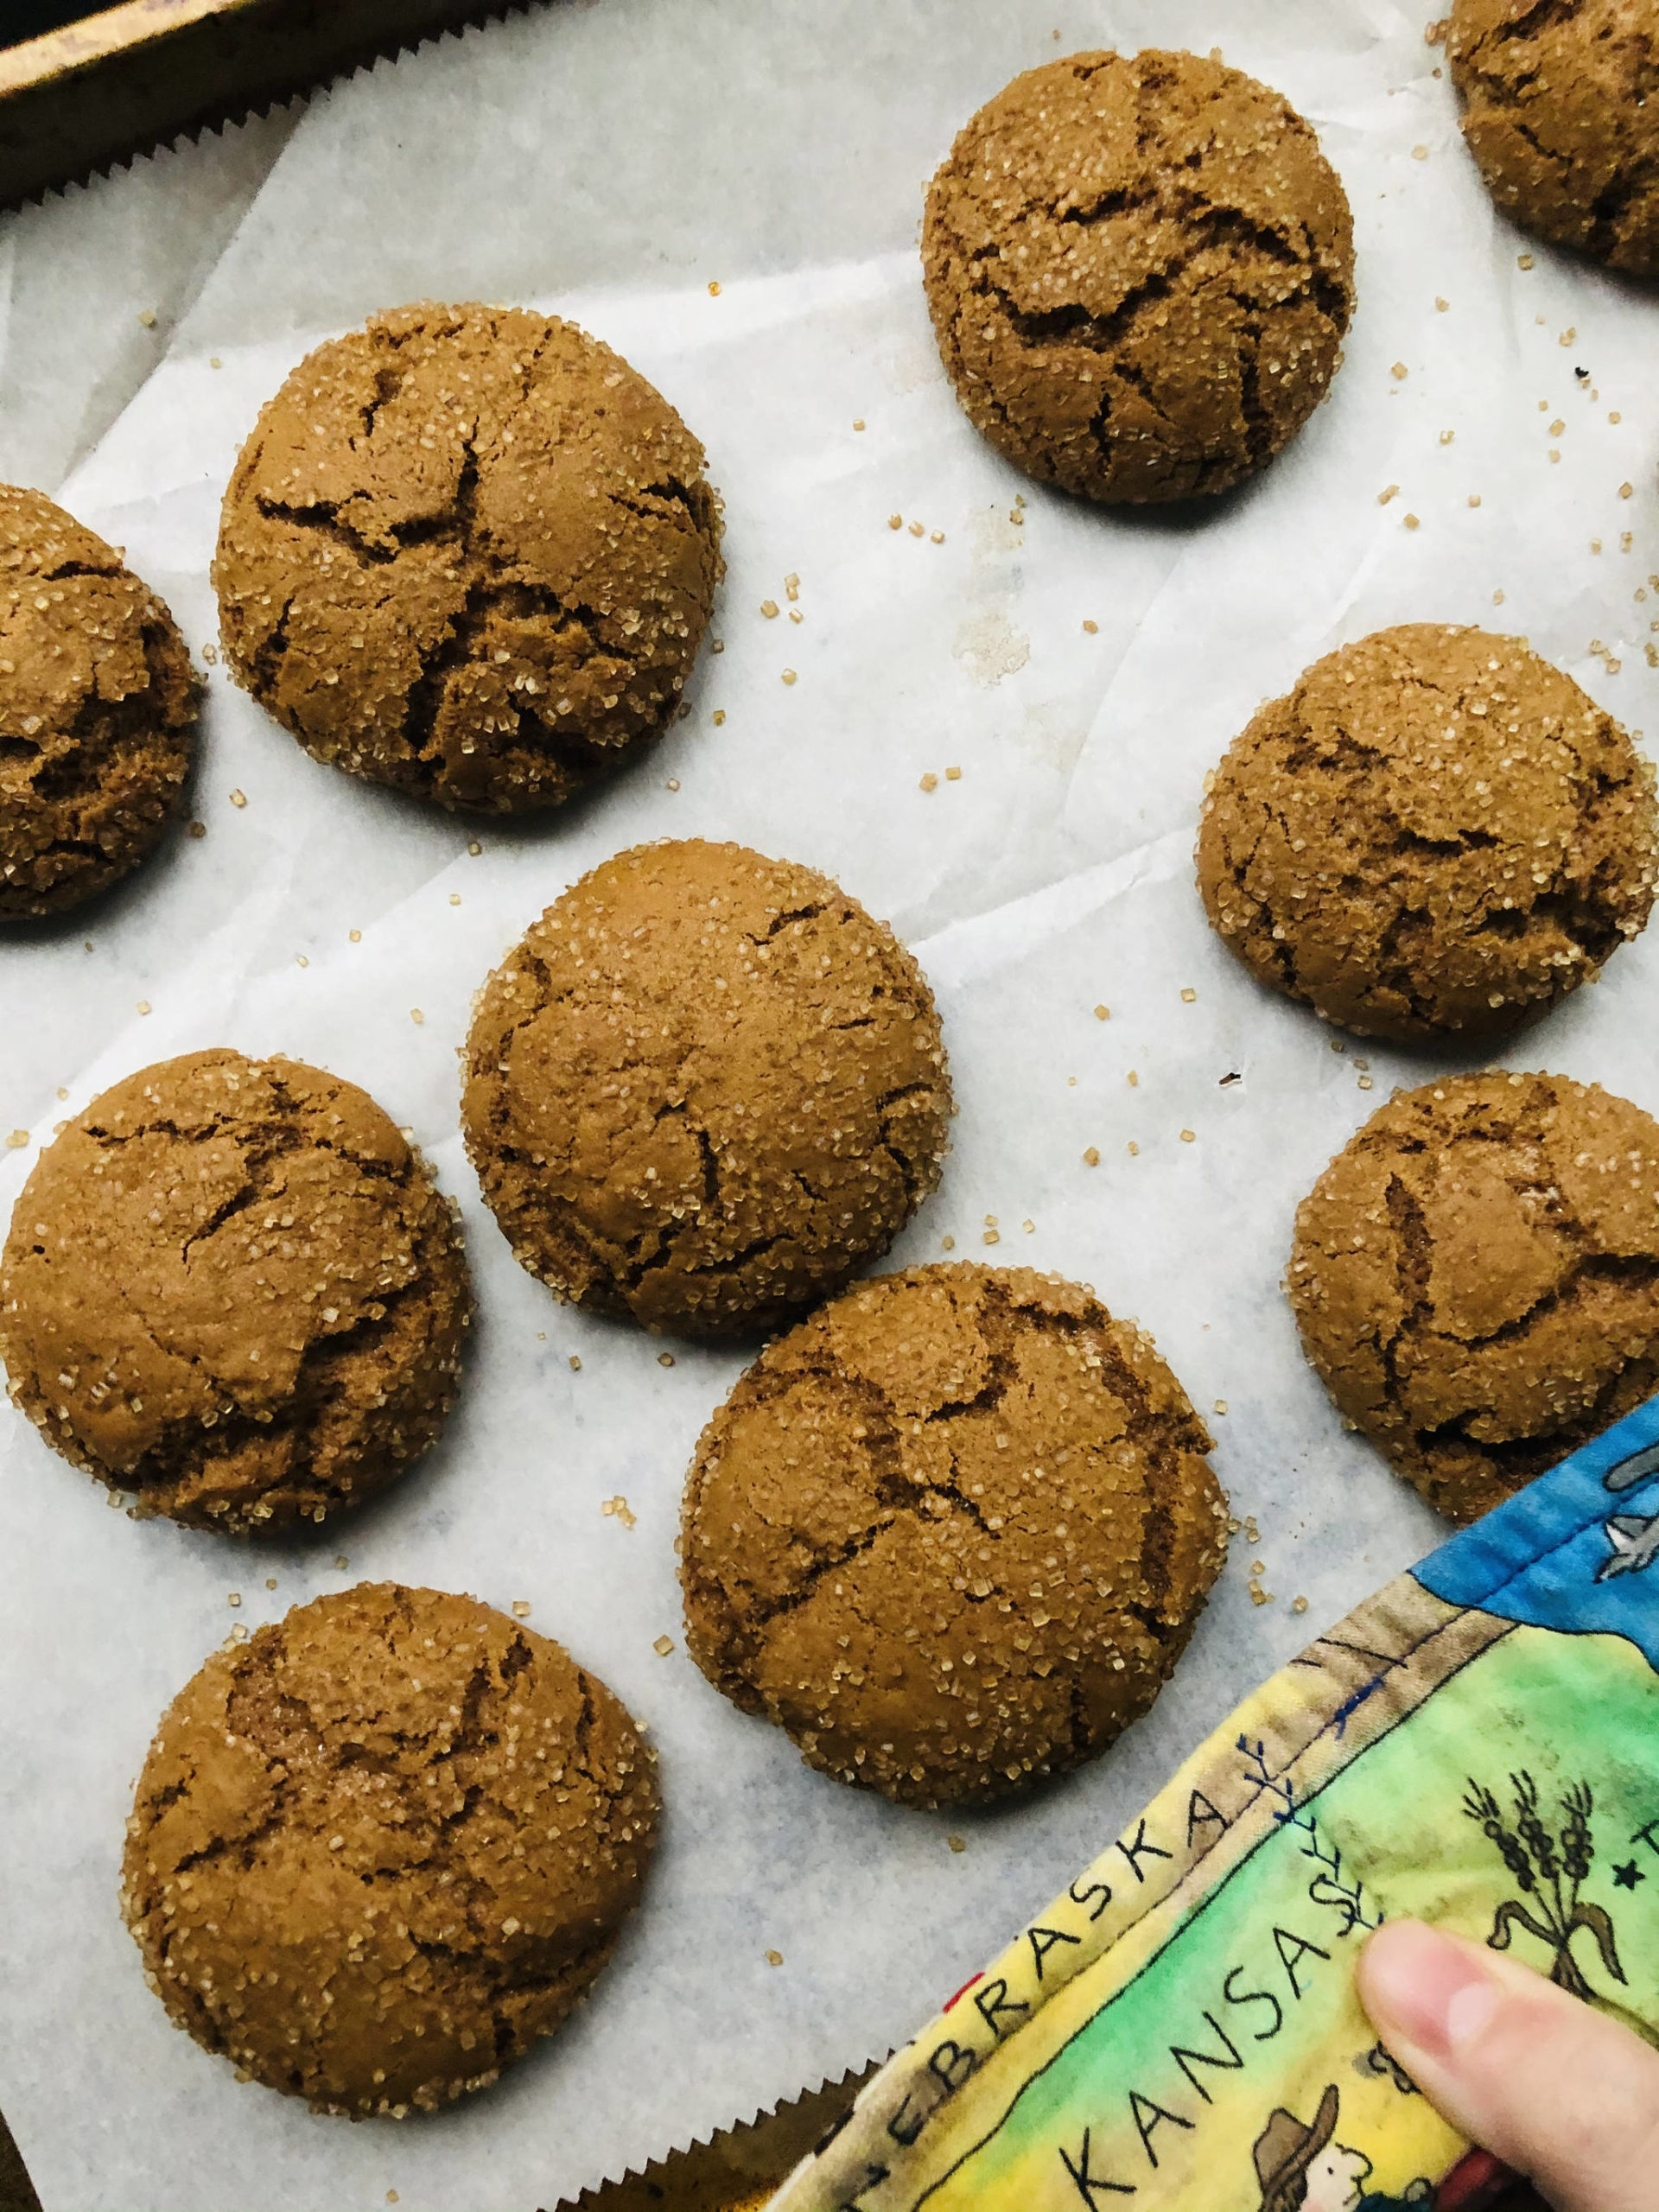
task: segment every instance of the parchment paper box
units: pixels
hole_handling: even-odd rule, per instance
[[[288,99],[328,78],[416,45],[433,35],[508,12],[486,0],[130,0],[0,51],[0,207],[9,207],[174,140]],[[0,10],[0,39],[8,35]]]

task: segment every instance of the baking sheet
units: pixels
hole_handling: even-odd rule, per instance
[[[194,810],[207,825],[82,919],[11,933],[0,950],[0,1128],[29,1133],[0,1167],[6,1206],[56,1121],[136,1065],[207,1043],[313,1058],[365,1084],[415,1134],[462,1205],[482,1306],[462,1398],[441,1447],[392,1495],[315,1537],[248,1548],[124,1516],[0,1407],[1,2100],[49,2212],[341,2212],[397,2199],[404,2212],[538,2207],[863,2062],[906,2034],[1109,1836],[1243,1692],[1437,1538],[1440,1526],[1338,1421],[1304,1364],[1279,1287],[1295,1201],[1388,1089],[1445,1064],[1357,1046],[1255,987],[1205,929],[1189,861],[1203,776],[1254,708],[1332,644],[1400,619],[1481,620],[1527,634],[1630,724],[1651,716],[1655,308],[1633,288],[1530,246],[1492,215],[1464,154],[1421,12],[1376,0],[938,0],[566,2],[363,73],[310,105],[170,155],[0,225],[0,459],[127,548],[200,649],[215,632],[207,574],[220,487],[259,404],[316,339],[410,296],[523,300],[577,318],[652,377],[704,441],[727,504],[728,574],[685,719],[650,758],[555,822],[475,830],[321,770],[213,669]],[[1243,1535],[1179,1674],[1151,1716],[1096,1765],[1020,1805],[977,1815],[905,1814],[807,1772],[781,1735],[726,1707],[683,1656],[673,1549],[680,1483],[700,1426],[743,1364],[741,1351],[674,1347],[569,1313],[517,1268],[478,1197],[456,1134],[457,1059],[472,990],[530,918],[588,867],[641,837],[726,836],[829,869],[914,946],[938,995],[961,1106],[944,1184],[893,1255],[1028,1262],[1083,1279],[1149,1329],[1211,1423]],[[130,1788],[163,1704],[227,1630],[366,1576],[516,1598],[623,1696],[659,1745],[668,1822],[649,1897],[584,2015],[486,2095],[433,2120],[348,2126],[257,2090],[168,2028],[119,1919],[114,1885]],[[1260,484],[1198,515],[1089,512],[1012,475],[961,419],[936,363],[913,256],[921,188],[959,122],[1019,67],[1088,44],[1211,46],[1284,89],[1317,125],[1355,205],[1360,309],[1332,398]],[[1658,938],[1512,1051],[1659,1108]],[[800,626],[759,613],[798,574]]]

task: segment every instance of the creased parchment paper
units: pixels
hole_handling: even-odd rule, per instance
[[[1337,1421],[1301,1358],[1279,1287],[1296,1200],[1372,1107],[1434,1065],[1349,1043],[1251,984],[1205,929],[1189,860],[1203,777],[1255,706],[1334,643],[1406,618],[1484,621],[1529,635],[1629,723],[1648,719],[1656,306],[1601,273],[1535,250],[1493,217],[1465,156],[1422,10],[1378,0],[939,0],[556,4],[379,67],[312,102],[25,213],[0,229],[0,456],[127,550],[200,649],[215,632],[207,571],[220,490],[259,404],[317,339],[409,296],[523,300],[575,318],[627,353],[703,438],[727,505],[728,575],[684,719],[652,755],[559,820],[478,831],[317,767],[214,669],[193,810],[204,823],[103,906],[0,945],[0,1127],[29,1133],[0,1169],[6,1208],[56,1121],[133,1067],[209,1043],[306,1057],[363,1084],[415,1133],[462,1205],[482,1308],[461,1401],[441,1447],[391,1496],[309,1541],[249,1548],[126,1518],[0,1408],[3,2102],[49,2212],[508,2212],[557,2198],[862,2062],[902,2037],[1090,1856],[1247,1688],[1437,1538],[1438,1523]],[[456,1133],[457,1060],[473,989],[531,917],[601,857],[644,837],[729,836],[827,868],[914,946],[938,995],[962,1109],[944,1183],[894,1257],[988,1256],[1065,1271],[1148,1327],[1216,1430],[1218,1472],[1251,1525],[1156,1712],[1097,1764],[1020,1805],[980,1816],[905,1814],[805,1771],[782,1735],[729,1709],[683,1656],[673,1547],[681,1480],[700,1427],[743,1362],[575,1316],[518,1269],[479,1198]],[[359,1578],[390,1576],[517,1600],[622,1694],[660,1747],[667,1829],[648,1899],[584,2015],[492,2091],[436,2119],[348,2126],[245,2085],[168,2025],[118,1915],[116,1873],[129,1793],[161,1708],[222,1637]],[[937,366],[913,253],[922,187],[958,124],[1016,69],[1078,47],[1216,44],[1300,105],[1346,181],[1357,222],[1359,312],[1332,400],[1259,485],[1202,514],[1096,513],[1023,484],[967,428]],[[1649,940],[1513,1051],[1514,1062],[1598,1079],[1659,1108],[1659,941]],[[760,615],[797,573],[800,625]]]

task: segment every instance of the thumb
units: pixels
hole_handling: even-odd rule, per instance
[[[1465,2136],[1531,2179],[1560,2212],[1659,2212],[1659,2054],[1630,2031],[1517,1962],[1469,1941],[1412,1920],[1385,1923],[1367,1943],[1357,1976],[1361,2000],[1388,2047],[1434,2107]]]

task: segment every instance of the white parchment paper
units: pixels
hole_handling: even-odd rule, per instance
[[[317,339],[409,296],[522,300],[580,319],[655,379],[705,442],[727,503],[728,575],[685,719],[652,757],[557,821],[476,831],[319,768],[214,671],[194,810],[207,825],[86,917],[0,945],[0,1127],[29,1133],[0,1168],[6,1207],[56,1121],[132,1067],[209,1043],[307,1057],[365,1084],[416,1134],[463,1205],[482,1308],[462,1399],[441,1447],[394,1494],[318,1537],[253,1549],[126,1518],[0,1408],[1,2101],[50,2212],[347,2212],[397,2199],[404,2212],[515,2212],[556,2199],[884,2052],[1074,1872],[1244,1691],[1438,1535],[1436,1522],[1338,1422],[1306,1368],[1278,1286],[1296,1200],[1368,1111],[1434,1064],[1348,1044],[1250,983],[1205,929],[1189,861],[1203,777],[1257,703],[1338,641],[1405,618],[1481,621],[1527,634],[1629,723],[1651,716],[1655,303],[1509,231],[1479,191],[1419,8],[1357,0],[568,0],[379,67],[315,100],[54,200],[0,226],[0,461],[123,544],[200,648],[215,632],[207,573],[222,484],[260,403]],[[985,1255],[1064,1270],[1147,1326],[1216,1428],[1221,1478],[1254,1521],[1157,1711],[1096,1765],[1020,1805],[980,1816],[905,1814],[805,1771],[782,1735],[729,1709],[684,1657],[672,1547],[683,1470],[741,1355],[677,1348],[568,1312],[517,1268],[479,1198],[456,1134],[457,1061],[472,990],[532,915],[601,857],[642,837],[730,836],[827,868],[913,944],[939,996],[962,1109],[945,1182],[894,1256]],[[365,1576],[518,1598],[623,1696],[660,1745],[668,1825],[648,1901],[584,2015],[486,2095],[436,2119],[349,2126],[235,2082],[166,2022],[118,1915],[116,1875],[130,1789],[162,1707],[226,1632]],[[1360,310],[1332,400],[1259,485],[1200,515],[1097,513],[1024,485],[968,429],[937,366],[913,252],[922,186],[962,120],[1017,69],[1084,45],[1211,45],[1285,90],[1316,124],[1355,206]],[[1639,944],[1513,1054],[1659,1103],[1659,940]],[[798,573],[801,625],[760,614]]]

